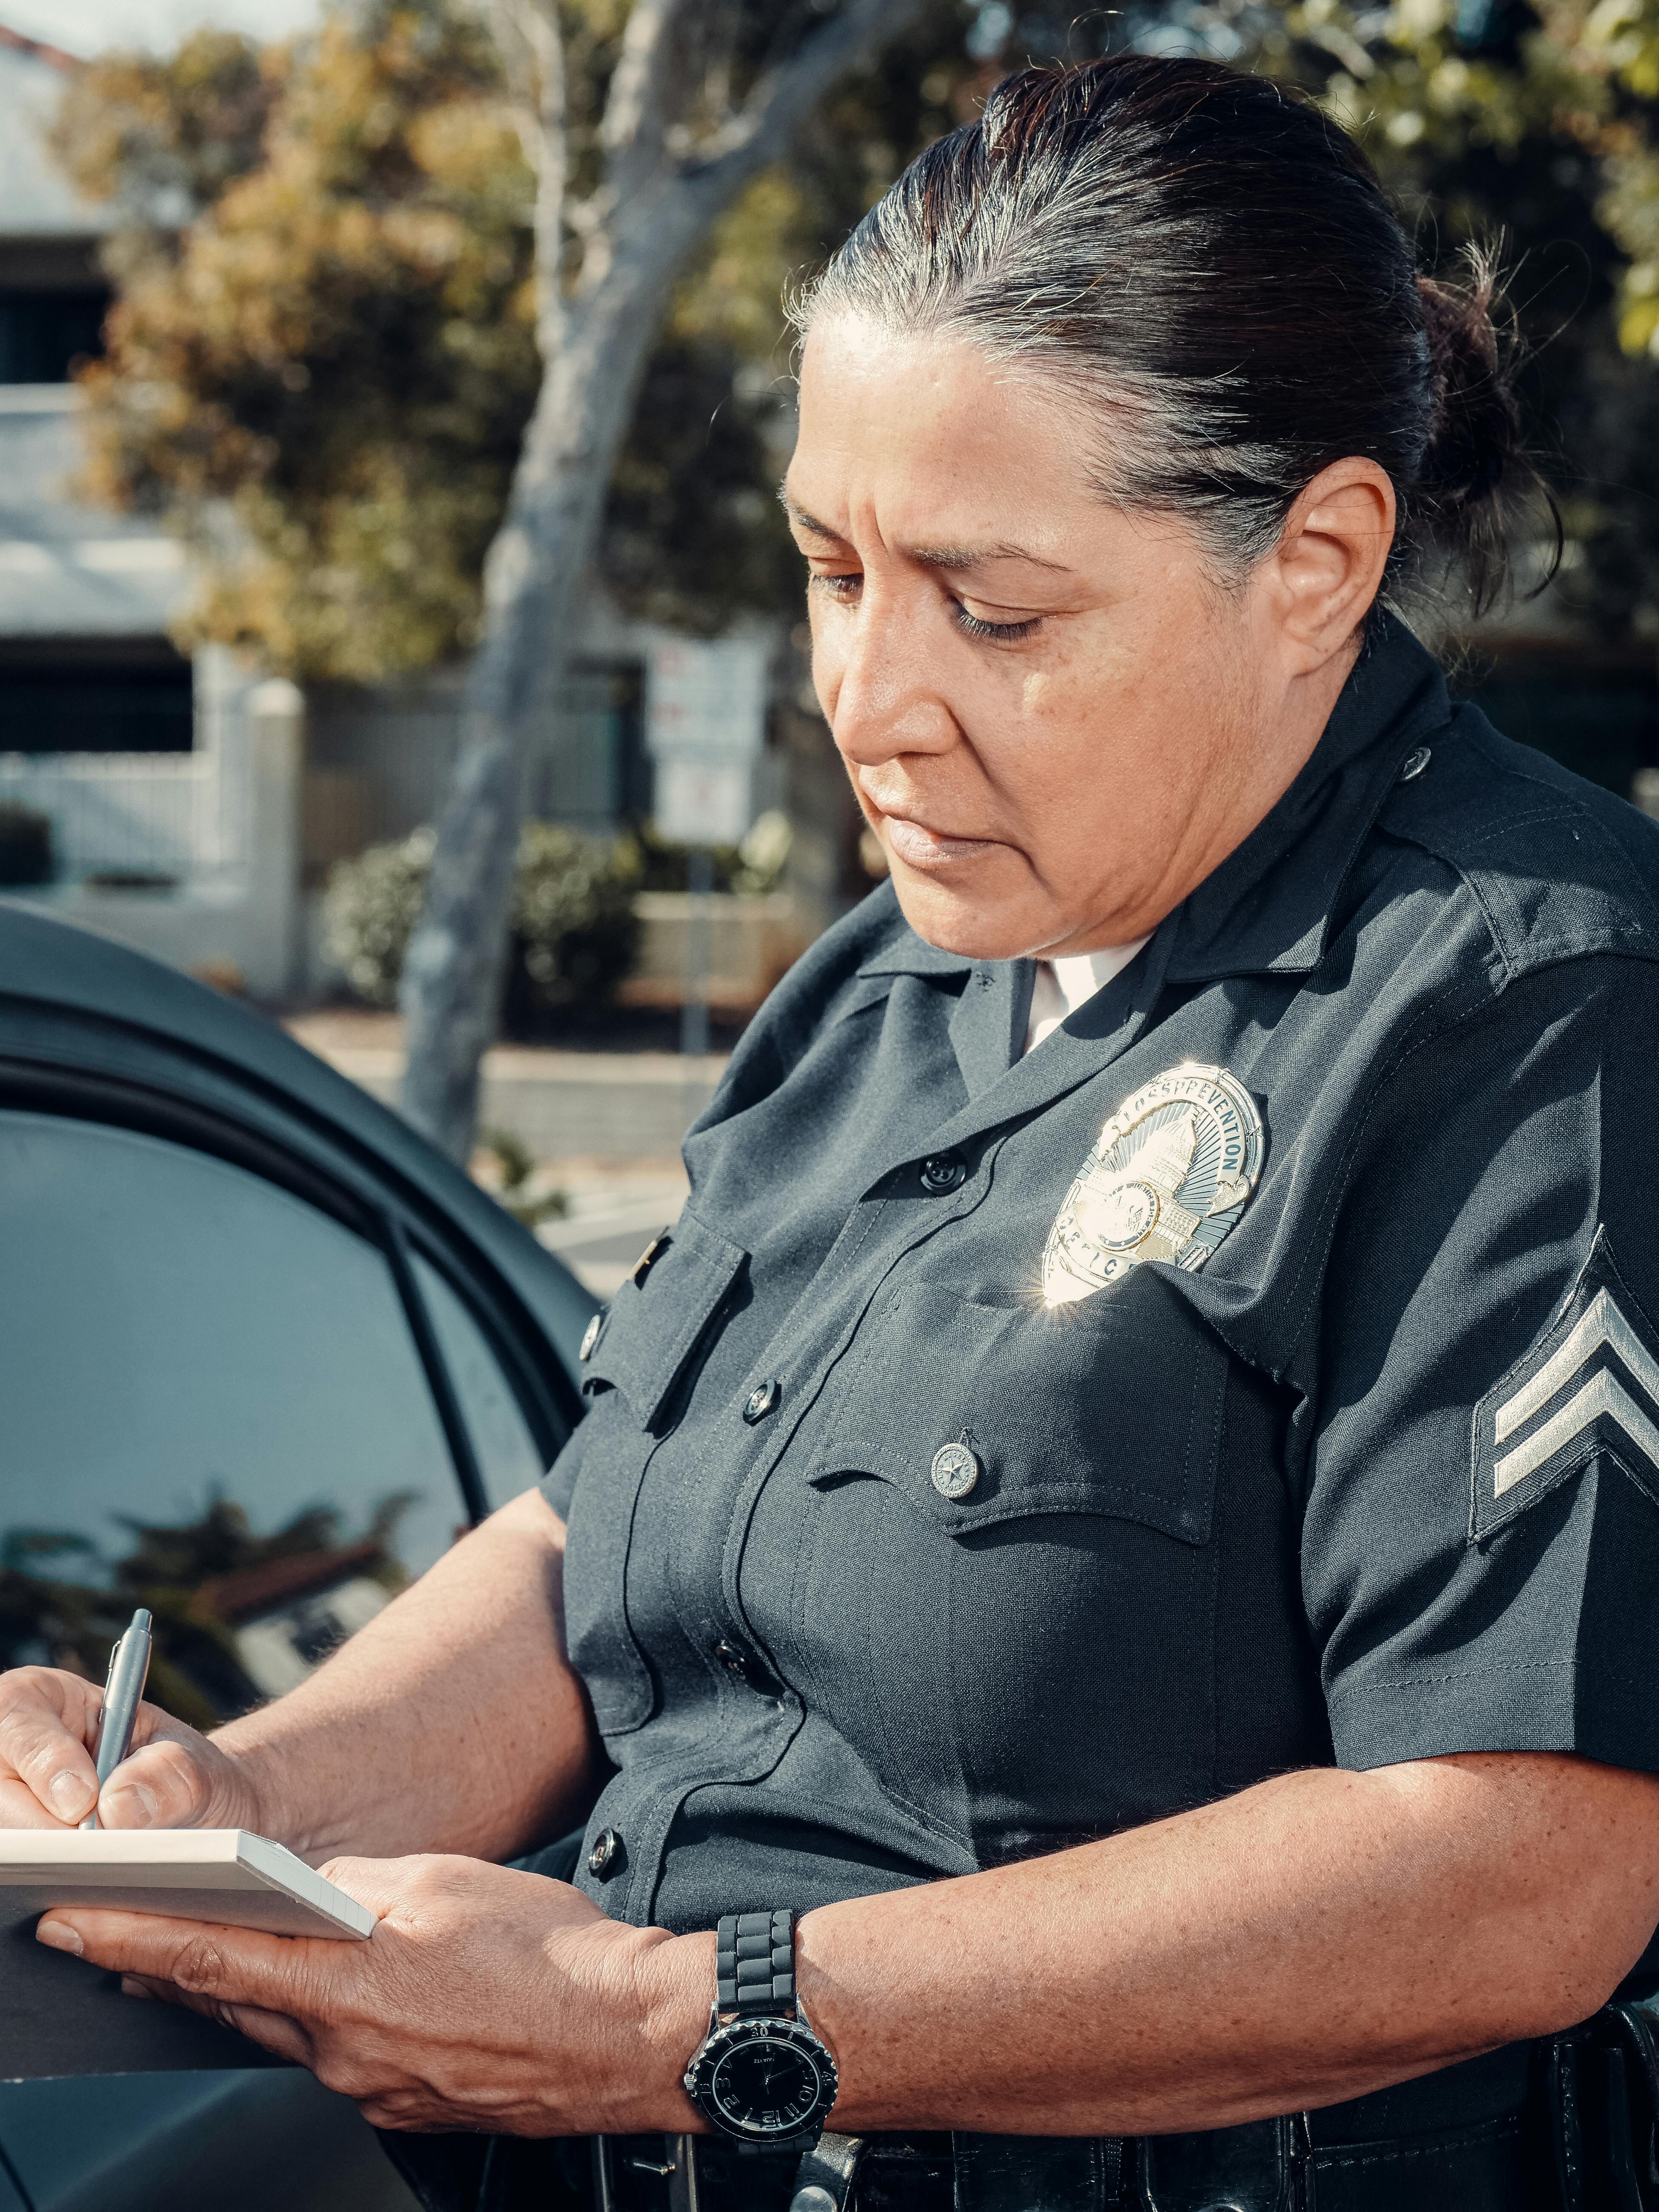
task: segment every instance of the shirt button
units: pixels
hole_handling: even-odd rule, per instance
[[[616,1869],[623,1853],[623,1838],[614,1828],[605,1827],[597,1837],[586,1861],[588,1873],[597,1879],[606,1880]]]
[[[1417,748],[1407,756],[1399,772],[1398,781],[1404,783],[1415,780],[1428,768],[1431,758],[1431,749],[1425,746]]]
[[[585,1364],[591,1359],[599,1342],[603,1329],[604,1312],[596,1312],[591,1318],[581,1339],[579,1353],[579,1360]]]
[[[959,1442],[942,1446],[934,1455],[931,1464],[931,1481],[939,1494],[954,1503],[969,1496],[978,1484],[982,1470],[978,1458],[965,1443]]]
[[[735,1681],[760,1693],[767,1692],[774,1686],[761,1663],[745,1651],[722,1637],[713,1646],[714,1656]]]
[[[957,1154],[945,1153],[930,1158],[923,1163],[919,1171],[919,1178],[925,1191],[931,1194],[942,1195],[955,1192],[965,1180],[968,1171],[966,1164]]]
[[[769,1378],[756,1387],[745,1401],[742,1410],[744,1421],[751,1425],[757,1425],[775,1409],[781,1400],[781,1384],[776,1378]]]

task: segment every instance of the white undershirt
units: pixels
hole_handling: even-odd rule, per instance
[[[1145,937],[1122,946],[1037,963],[1025,1045],[1028,1053],[1043,1042],[1074,1012],[1103,988],[1122,970],[1150,939]]]

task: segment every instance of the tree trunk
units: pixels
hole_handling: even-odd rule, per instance
[[[400,993],[408,1056],[401,1101],[408,1119],[463,1164],[473,1139],[480,1060],[494,1033],[501,995],[530,720],[541,684],[563,666],[572,609],[596,544],[604,501],[650,345],[675,277],[720,213],[759,170],[781,156],[811,106],[842,74],[907,27],[921,0],[848,0],[787,61],[762,73],[744,105],[689,159],[666,153],[672,118],[686,106],[683,86],[671,100],[677,0],[635,0],[605,117],[605,185],[586,206],[595,220],[584,240],[582,278],[568,300],[561,295],[566,191],[562,57],[553,0],[538,0],[523,35],[533,51],[540,180],[537,222],[540,335],[546,368],[503,522],[485,564],[483,636],[466,684],[454,787],[439,830],[424,906],[406,955]]]
[[[664,265],[661,238],[649,260],[615,264],[592,300],[570,303],[558,352],[549,363],[517,468],[506,518],[489,554],[484,582],[484,634],[465,684],[455,779],[437,837],[424,905],[406,956],[399,994],[408,1054],[401,1101],[406,1116],[454,1159],[465,1164],[475,1131],[480,1058],[493,1038],[502,992],[529,730],[544,682],[564,663],[570,617],[596,540],[606,490],[678,256]]]

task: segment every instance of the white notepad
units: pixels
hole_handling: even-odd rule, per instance
[[[0,1829],[0,1905],[10,1922],[59,1905],[121,1909],[299,1936],[344,1939],[369,1937],[377,1917],[282,1846],[251,1832],[233,1830],[58,1831]]]

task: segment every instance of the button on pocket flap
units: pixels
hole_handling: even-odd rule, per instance
[[[611,1304],[582,1378],[584,1390],[608,1384],[622,1391],[642,1426],[651,1427],[750,1255],[744,1250],[684,1212],[638,1278],[625,1281]]]
[[[1205,1543],[1211,1526],[1227,1364],[1226,1351],[1176,1291],[1146,1270],[1110,1291],[1057,1310],[964,1300],[935,1284],[910,1285],[872,1311],[814,1418],[807,1478],[819,1487],[847,1474],[870,1474],[891,1483],[937,1526],[959,1534],[1027,1515],[1090,1513],[1138,1522],[1189,1544]]]

